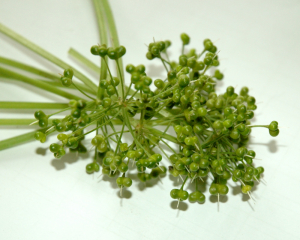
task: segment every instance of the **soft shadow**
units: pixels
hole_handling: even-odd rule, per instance
[[[36,154],[40,155],[45,156],[48,149],[49,148],[45,148],[39,147],[36,149]]]
[[[170,203],[170,207],[175,210],[177,210],[186,211],[188,208],[188,204],[185,202],[181,201],[180,200],[179,205],[178,204],[178,201],[173,201]],[[178,207],[177,209],[177,204],[179,206]]]
[[[103,175],[102,180],[106,182],[109,182],[112,188],[115,189],[119,189],[119,187],[116,182],[116,180],[117,176],[113,177],[110,177],[106,175]]]
[[[248,145],[263,145],[267,146],[269,151],[272,153],[276,153],[279,149],[279,147],[286,147],[286,145],[278,145],[276,140],[273,140],[269,141],[269,143],[253,143],[251,140]]]
[[[132,196],[132,192],[127,190],[128,189],[124,188],[122,190],[122,197],[120,194],[120,190],[116,192],[116,194],[121,200],[124,199],[130,199]]]
[[[204,177],[203,179],[202,177],[202,181],[199,177],[197,180],[198,181],[197,184],[197,189],[203,193],[207,191],[207,185],[208,187],[207,181],[208,177]],[[196,181],[195,179],[192,183],[187,186],[187,190],[191,190],[189,191],[193,192],[195,191],[195,181]]]
[[[248,194],[243,194],[241,190],[241,186],[240,185],[232,186],[231,184],[227,184],[231,187],[232,191],[231,190],[232,195],[236,196],[237,195],[241,195],[241,198],[243,202],[246,202],[247,201],[251,208],[254,210],[254,209],[252,205],[252,201]],[[256,196],[255,193],[255,192],[258,188],[259,185],[256,181],[255,183],[251,190],[252,197]]]
[[[234,186],[232,186],[229,184],[227,184],[231,187],[232,191],[230,191],[232,195],[236,196],[237,195],[242,194],[241,189],[242,188],[238,185]]]
[[[166,176],[164,174],[163,176],[152,179],[149,181],[143,182],[139,181],[137,186],[140,191],[143,191],[147,189],[148,188],[149,188],[153,187],[157,185],[162,188],[163,188],[163,184],[161,179]]]
[[[173,186],[176,187],[177,187],[181,186],[183,181],[182,181],[180,177],[175,177],[171,174],[169,174],[169,179],[173,182]]]
[[[67,164],[71,164],[76,162],[82,159],[83,160],[90,158],[89,153],[85,153],[85,154],[78,155],[75,153],[67,153],[66,155],[59,159],[54,159],[51,161],[51,165],[57,170],[60,170],[65,169]]]
[[[224,203],[226,203],[228,200],[228,196],[226,195],[219,195],[219,202]],[[218,202],[218,196],[216,195],[210,195],[209,200],[211,201],[209,202],[216,203]]]

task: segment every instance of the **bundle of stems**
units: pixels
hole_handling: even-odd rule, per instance
[[[100,44],[90,47],[91,54],[99,58],[101,63],[99,67],[73,49],[69,49],[69,54],[98,74],[97,84],[76,69],[35,44],[0,24],[0,32],[63,69],[61,75],[53,74],[11,59],[0,57],[0,79],[8,79],[24,82],[33,86],[40,91],[47,91],[67,99],[67,103],[13,102],[0,102],[0,109],[36,109],[33,119],[0,119],[0,125],[36,125],[38,130],[15,137],[0,142],[0,151],[35,139],[44,144],[50,134],[57,134],[57,141],[49,145],[49,149],[57,159],[63,157],[67,151],[82,153],[86,153],[88,148],[94,149],[94,156],[85,169],[88,174],[101,171],[110,177],[115,178],[120,190],[132,186],[132,178],[129,172],[134,172],[140,181],[145,182],[165,176],[168,170],[173,176],[182,180],[181,188],[171,190],[170,195],[179,202],[186,200],[201,203],[205,202],[205,196],[199,189],[200,184],[207,184],[209,176],[213,178],[209,190],[210,194],[218,196],[228,194],[227,181],[231,179],[241,185],[241,191],[252,198],[251,189],[261,178],[264,171],[263,167],[254,167],[255,151],[247,149],[247,143],[252,127],[263,127],[268,129],[271,136],[279,135],[278,123],[274,121],[266,125],[251,125],[251,120],[257,107],[255,98],[249,95],[249,89],[244,87],[236,94],[234,87],[229,86],[224,94],[215,93],[215,85],[225,76],[216,68],[220,65],[217,48],[209,38],[204,40],[200,53],[193,49],[187,50],[186,46],[190,43],[190,38],[186,33],[181,34],[182,50],[178,61],[170,61],[168,53],[171,44],[170,40],[148,43],[146,55],[147,59],[160,61],[166,71],[166,79],[153,79],[147,75],[145,66],[128,64],[124,70],[122,58],[126,53],[126,48],[119,44],[117,32],[111,9],[107,0],[93,0],[99,26]],[[189,193],[183,188],[188,184],[194,185],[194,191]],[[124,71],[130,75],[130,85],[126,86]],[[116,65],[116,77],[110,69],[111,62]],[[83,141],[87,135],[92,137],[91,142],[87,144]],[[65,114],[63,118],[53,118],[58,114]],[[50,114],[46,112],[51,109],[58,110]],[[17,71],[22,70],[28,73],[22,74]],[[113,40],[108,43],[108,35]],[[78,95],[74,94],[74,89],[78,91]],[[33,74],[36,78],[28,77]],[[214,74],[209,75],[208,70]]]

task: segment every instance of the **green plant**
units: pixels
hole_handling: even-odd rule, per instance
[[[255,98],[249,95],[248,87],[242,88],[238,95],[233,87],[228,87],[225,93],[217,95],[214,84],[223,79],[223,74],[214,68],[219,65],[217,47],[208,39],[204,40],[202,49],[198,53],[194,48],[187,52],[185,48],[191,40],[187,34],[181,34],[182,51],[177,62],[169,61],[168,52],[171,42],[167,40],[149,43],[146,56],[149,60],[159,59],[166,70],[166,79],[153,79],[146,74],[145,65],[127,65],[125,69],[128,74],[124,74],[122,58],[127,49],[119,44],[114,21],[107,1],[94,1],[94,2],[99,20],[101,45],[91,46],[91,54],[102,59],[100,69],[72,49],[71,53],[88,66],[100,72],[99,85],[95,84],[80,72],[2,25],[0,25],[0,31],[20,43],[56,64],[64,70],[60,77],[9,59],[1,58],[1,63],[27,71],[49,79],[44,81],[39,81],[5,68],[1,67],[1,77],[19,80],[64,97],[70,100],[68,104],[34,103],[15,103],[1,102],[1,108],[17,105],[21,108],[39,107],[34,116],[36,120],[18,119],[15,124],[38,124],[40,129],[34,132],[0,142],[0,149],[11,147],[34,138],[44,144],[48,135],[56,133],[58,141],[48,147],[57,159],[66,155],[66,150],[84,153],[87,149],[82,142],[86,135],[94,134],[91,143],[95,150],[94,158],[86,167],[86,172],[90,174],[101,170],[103,174],[114,177],[120,189],[130,187],[133,181],[128,177],[129,163],[135,164],[135,171],[140,181],[145,182],[166,174],[167,168],[174,177],[181,178],[183,182],[181,188],[171,190],[170,194],[173,199],[204,203],[205,195],[198,188],[200,184],[205,184],[209,174],[214,178],[209,190],[212,195],[225,195],[229,192],[226,182],[230,179],[241,184],[241,191],[249,196],[255,181],[259,181],[264,170],[262,167],[254,167],[255,152],[246,148],[249,135],[253,127],[267,127],[271,136],[278,136],[278,123],[274,121],[268,125],[251,125],[250,120],[254,117]],[[56,113],[67,112],[66,116],[60,120],[52,117],[56,114],[46,114],[49,108],[59,109]],[[68,92],[66,88],[77,88],[85,97],[83,98]],[[117,65],[115,77],[109,67],[109,60]],[[186,184],[194,185],[194,191],[189,193],[183,189]],[[113,37],[112,47],[108,47],[107,35],[109,31]],[[130,84],[126,87],[125,76],[130,76]],[[130,134],[132,138],[130,142],[123,134]],[[215,70],[211,77],[207,72],[211,69]],[[170,133],[169,128],[175,129],[175,134]],[[171,156],[166,152],[165,148],[172,152]],[[76,82],[75,77],[83,83]],[[161,163],[163,155],[165,164]]]

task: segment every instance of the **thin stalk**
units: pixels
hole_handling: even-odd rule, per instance
[[[34,118],[30,119],[0,119],[0,126],[30,126],[28,125],[36,121],[36,119],[32,119]],[[124,125],[122,124],[124,123],[119,120],[113,120],[110,122],[114,125]],[[48,124],[51,125],[53,120],[54,119],[48,119]],[[61,120],[64,118],[59,118],[57,119]],[[35,125],[34,125],[32,126],[37,126]],[[126,132],[125,130],[124,132]]]
[[[109,138],[120,133],[122,133],[122,132],[123,131],[121,131],[116,132],[112,133],[108,135],[107,134],[107,138]],[[127,130],[125,132],[124,130],[123,133],[129,133],[131,131]],[[116,147],[116,149],[117,149],[117,148]]]
[[[0,125],[3,126],[3,125],[8,126],[28,126],[32,123],[36,121],[36,119],[0,119]],[[52,123],[52,119],[48,119],[48,124],[51,125]]]
[[[130,85],[130,86],[129,88],[126,84],[125,86],[125,90],[127,91],[126,97],[127,95],[131,95],[135,94],[135,91],[132,89],[131,88],[132,82]],[[139,95],[138,93],[138,97],[141,97]]]
[[[114,132],[116,132],[116,130],[114,126],[115,125],[111,123],[113,122],[109,122],[109,125]],[[116,140],[118,140],[118,135],[114,136],[116,137]],[[108,119],[110,119],[108,115],[107,118]],[[121,123],[124,124],[124,122]],[[105,127],[106,127],[106,126],[105,125]]]
[[[120,46],[116,26],[114,19],[108,0],[101,0],[100,3],[105,13],[109,30],[111,38],[112,43],[112,47],[116,48],[116,47]],[[122,79],[124,80],[124,74],[122,58],[119,59],[119,64],[120,72],[117,71],[118,76],[120,80]],[[122,85],[119,85],[118,88],[119,95],[121,95],[122,89],[121,91]],[[124,81],[123,83],[123,85],[125,85]]]
[[[160,144],[156,144],[153,140],[150,139],[152,138],[149,138],[150,142],[152,142],[152,144],[158,147],[163,153],[167,159],[169,159],[168,155],[166,153],[163,149],[163,148],[158,145]]]
[[[197,57],[198,59],[205,53],[206,49],[204,49]]]
[[[120,59],[117,59],[116,62],[119,74],[121,79],[120,78],[121,86],[122,98],[123,102],[125,98],[124,91],[125,93],[124,86],[124,81],[123,76],[122,76],[120,67],[119,62]]]
[[[63,109],[68,107],[68,104],[64,103],[50,103],[32,102],[6,102],[2,101],[4,102],[0,102],[0,109]]]
[[[92,132],[100,128],[105,125],[106,125],[115,118],[119,115],[122,110],[122,109],[118,111],[117,114],[116,114],[111,118],[107,121],[106,121],[99,126],[97,126],[94,130],[93,128],[90,132],[89,130],[88,132],[81,135],[77,137],[78,139],[83,136],[86,135],[87,135]],[[85,128],[89,126],[93,124],[89,124],[84,127]]]
[[[52,86],[59,87],[59,88],[63,88],[76,89],[73,85],[68,86],[68,87],[61,84],[63,83],[59,82],[53,82],[37,79],[35,80],[40,81],[41,81]],[[94,96],[95,96],[95,92],[90,89],[90,88],[83,84],[78,82],[76,82],[76,86],[77,86],[82,90],[88,93],[93,95]],[[72,82],[75,83],[75,81]]]
[[[248,125],[247,127],[253,128],[256,127],[262,127],[269,128],[269,125]]]
[[[89,68],[97,73],[101,72],[100,71],[100,68],[95,64],[88,59],[84,56],[81,54],[76,50],[72,48],[70,48],[68,52],[70,55],[86,66],[89,67]]]
[[[68,108],[63,109],[51,114],[47,115],[48,117],[49,118],[55,115],[68,110],[71,110],[71,107],[66,107]]]
[[[59,95],[68,99],[75,99],[77,100],[82,99],[74,95],[64,91],[51,86],[50,84],[47,84],[41,81],[35,80],[17,73],[11,71],[0,67],[0,70],[1,74],[10,76],[11,77],[15,80],[17,80],[30,84],[34,86],[45,90],[53,93]],[[0,25],[1,27],[1,23]]]
[[[73,86],[80,92],[87,97],[93,100],[97,100],[96,99],[92,97],[87,94],[76,85],[77,84],[72,83]]]
[[[0,63],[26,71],[37,75],[43,77],[53,80],[60,81],[60,77],[56,75],[39,69],[22,63],[17,61],[2,57],[0,57]]]
[[[141,144],[137,139],[133,130],[131,126],[131,123],[127,114],[125,110],[125,108],[121,109],[123,110],[124,119],[125,123],[127,126],[127,127],[129,130],[133,138],[135,143],[136,143],[136,145],[143,149],[148,156],[152,156],[151,155]]]
[[[126,87],[124,88],[128,90],[126,90],[125,99],[127,97],[130,91],[131,89],[132,91],[131,87],[132,85],[132,81],[129,86],[129,87],[124,86]]]
[[[75,87],[71,85],[72,86],[67,87],[63,85],[62,84],[60,80],[56,80],[50,79],[49,80],[54,80],[52,81],[48,81],[48,79],[47,80],[41,79],[34,79],[34,80],[43,82],[44,83],[49,84],[53,87],[64,88],[68,88],[75,89]],[[95,95],[95,92],[90,89],[90,88],[83,84],[78,82],[78,83],[75,84],[80,87],[83,90],[93,95]],[[13,77],[8,75],[6,77],[5,75],[0,73],[0,77],[4,77],[6,78],[13,79]],[[75,82],[74,80],[73,82]]]
[[[14,137],[4,140],[0,141],[0,151],[5,149],[13,147],[27,142],[35,140],[34,135],[37,131],[41,131],[44,132],[49,128],[43,128],[45,129],[41,129],[33,131]]]
[[[105,66],[106,66],[111,79],[111,83],[113,81],[113,77],[111,72],[109,68],[107,60],[105,58],[101,58],[104,60]],[[118,92],[114,84],[111,85],[114,87],[114,88],[116,92],[116,95],[119,96],[119,90]],[[103,89],[100,87],[100,82],[99,84],[99,88]]]
[[[165,139],[175,143],[179,143],[178,142],[177,138],[174,137],[168,134],[162,132],[162,131],[152,128],[148,126],[147,128],[149,131],[151,133]]]
[[[178,152],[177,154],[176,151],[165,141],[161,138],[160,137],[160,141],[162,141],[174,154],[178,156]]]
[[[12,39],[29,49],[41,56],[60,67],[64,69],[72,68],[74,72],[74,76],[75,76],[93,90],[98,87],[92,82],[92,81],[80,72],[63,61],[53,55],[40,47],[37,45],[31,42],[27,39],[18,34],[0,23],[0,32],[1,32]]]
[[[169,71],[166,65],[165,64],[164,60],[163,60],[161,56],[160,58],[167,72],[169,72]]]
[[[94,5],[97,18],[97,20],[99,32],[100,43],[102,44],[106,44],[107,46],[107,30],[105,22],[105,15],[104,10],[101,6],[101,1],[97,0],[93,0],[93,3]],[[98,87],[97,96],[99,99],[103,99],[104,89],[103,90],[100,86],[100,82],[101,80],[105,80],[107,76],[107,67],[105,64],[105,58],[101,58],[101,66],[100,77]]]
[[[184,181],[180,189],[181,190],[183,190],[183,188],[188,178],[188,176],[187,176]]]
[[[115,152],[118,153],[118,151],[121,141],[124,131],[125,125],[125,123],[123,123],[123,124],[120,136],[118,136],[118,140]]]

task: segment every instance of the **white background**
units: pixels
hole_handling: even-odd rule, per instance
[[[169,191],[174,188],[172,180],[168,176],[156,185],[148,183],[146,188],[136,181],[121,200],[117,186],[105,178],[100,183],[98,177],[85,174],[85,166],[92,158],[71,155],[56,161],[47,149],[51,141],[42,144],[34,142],[0,152],[0,239],[205,239],[300,239],[299,169],[299,98],[300,12],[299,0],[279,1],[202,1],[198,0],[182,1],[140,1],[111,0],[121,44],[127,47],[127,53],[124,58],[125,63],[145,64],[150,76],[163,76],[163,69],[158,61],[149,62],[145,57],[146,46],[151,40],[172,40],[171,56],[177,59],[180,49],[180,33],[185,32],[191,36],[191,46],[201,51],[203,38],[210,38],[219,48],[220,68],[226,76],[217,88],[219,93],[231,85],[238,89],[245,85],[249,87],[251,94],[256,97],[258,104],[254,124],[267,124],[276,119],[280,126],[280,134],[276,139],[269,136],[267,129],[254,129],[249,147],[257,152],[256,166],[265,166],[264,178],[267,184],[259,184],[253,194],[257,200],[255,205],[248,202],[248,197],[241,194],[238,187],[232,182],[228,198],[221,198],[219,213],[215,197],[211,199],[206,191],[206,204],[181,203],[179,210],[169,196]],[[67,55],[68,47],[73,47],[97,64],[99,59],[89,53],[90,46],[99,42],[97,27],[91,1],[75,0],[0,0],[0,22],[64,60],[80,69],[96,81],[96,77]],[[0,101],[26,101],[63,102],[62,98],[39,92],[25,85],[1,81],[0,86]],[[55,73],[63,71],[0,34],[0,55],[28,63]],[[0,140],[30,131],[30,127],[23,128],[0,127]],[[33,117],[32,112],[27,111],[17,114],[11,110],[0,110],[0,118]]]

